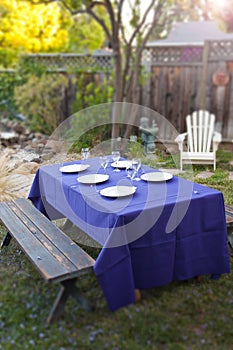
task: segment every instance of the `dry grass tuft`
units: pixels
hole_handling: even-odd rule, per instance
[[[6,153],[1,155],[0,156],[0,201],[8,201],[13,199],[19,197],[18,191],[17,190],[18,186],[18,182],[12,172],[12,168],[9,165],[9,159]]]

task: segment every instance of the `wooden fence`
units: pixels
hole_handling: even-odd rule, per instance
[[[148,107],[158,112],[166,118],[175,127],[178,132],[186,131],[185,120],[186,115],[197,109],[206,109],[216,115],[216,129],[221,132],[224,141],[233,141],[233,41],[222,40],[220,41],[207,41],[202,45],[182,45],[160,46],[162,45],[148,47],[144,50],[142,62],[148,77],[146,82],[142,87],[140,104]],[[45,66],[52,72],[71,71],[76,71],[80,70],[99,75],[109,74],[114,67],[113,54],[102,52],[101,50],[94,55],[62,54],[39,54],[29,55],[30,59]],[[169,139],[169,135],[165,135],[166,131],[164,129],[164,137]]]
[[[204,46],[199,45],[179,46],[159,46],[147,47],[144,52],[143,61],[150,70],[150,80],[142,92],[142,99],[141,103],[157,111],[167,118],[179,132],[185,131],[185,116],[196,109],[207,109],[216,115],[216,129],[221,132],[224,140],[229,141],[233,140],[233,41],[206,41]]]

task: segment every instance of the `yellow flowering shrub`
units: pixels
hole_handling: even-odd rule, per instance
[[[55,3],[34,5],[26,1],[14,0],[1,0],[0,9],[0,46],[8,48],[9,47],[31,53],[44,52],[53,52],[65,50],[69,41],[68,32],[67,30],[71,23],[71,19],[66,12],[62,11],[59,5]]]

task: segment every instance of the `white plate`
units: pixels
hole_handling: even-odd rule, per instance
[[[153,182],[162,182],[167,181],[173,178],[173,175],[169,173],[163,172],[149,172],[151,173],[146,173],[142,175],[141,174],[141,179],[146,181]]]
[[[95,184],[107,181],[109,179],[109,175],[101,174],[89,174],[87,175],[81,176],[77,178],[77,180],[79,183],[88,184]]]
[[[132,162],[125,160],[121,161],[111,163],[111,166],[115,168],[121,168],[123,169],[131,166],[132,164]]]
[[[59,172],[60,171],[63,173],[74,173],[83,171],[90,167],[90,165],[86,164],[69,164],[71,165],[67,165],[59,168]]]
[[[132,186],[113,186],[105,188],[100,191],[100,194],[107,197],[123,197],[131,195],[135,193],[136,189],[136,187]]]

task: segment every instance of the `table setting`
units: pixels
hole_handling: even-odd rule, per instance
[[[90,158],[60,164],[46,165],[39,168],[29,194],[29,198],[35,206],[52,220],[62,217],[66,217],[102,247],[94,265],[94,270],[111,312],[135,302],[135,289],[153,288],[167,284],[175,280],[184,280],[203,274],[209,274],[215,276],[230,272],[223,195],[218,191],[142,164],[138,159],[113,158],[111,154],[98,157]]]

